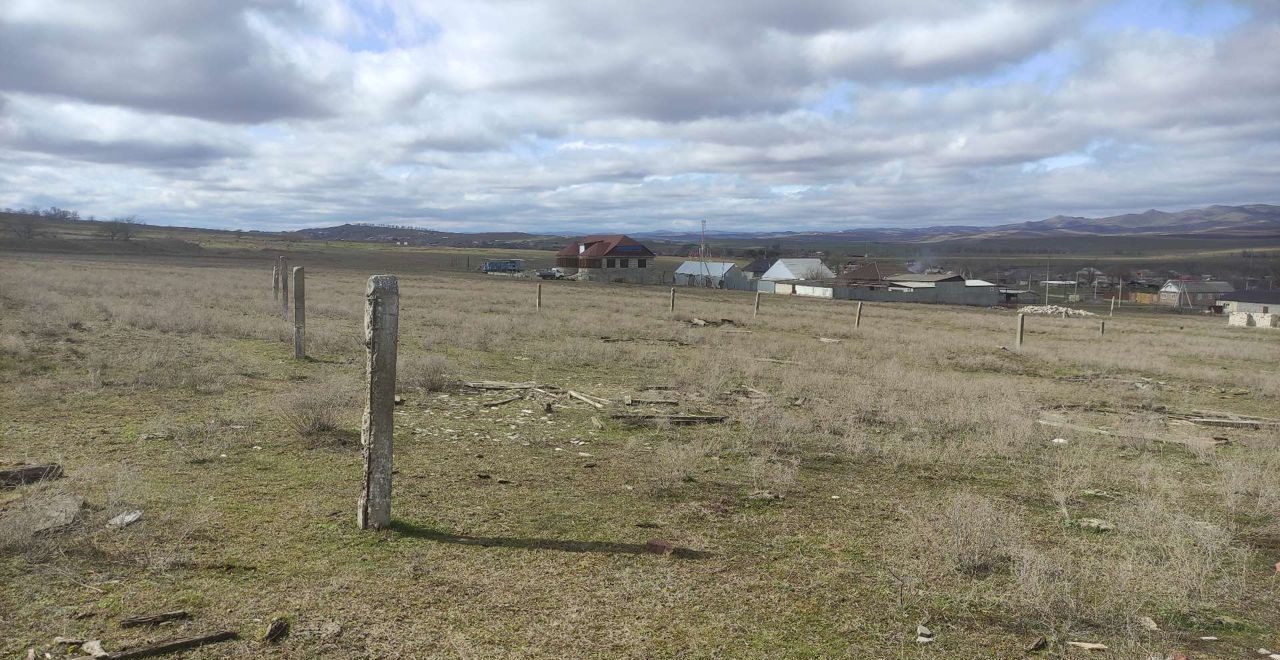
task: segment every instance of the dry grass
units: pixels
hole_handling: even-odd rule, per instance
[[[532,281],[429,273],[401,278],[400,387],[417,391],[396,414],[396,532],[366,535],[350,524],[360,466],[350,451],[311,451],[318,445],[355,442],[364,356],[360,329],[365,276],[388,270],[373,251],[359,272],[319,252],[294,258],[308,267],[309,362],[291,359],[291,330],[266,286],[271,260],[183,263],[12,256],[0,265],[0,461],[63,461],[68,479],[0,495],[7,510],[59,489],[86,497],[89,525],[29,543],[10,515],[0,570],[0,616],[13,632],[0,642],[0,655],[20,655],[58,635],[119,635],[107,622],[121,610],[192,608],[205,624],[243,628],[282,612],[296,618],[298,633],[277,651],[286,657],[490,656],[501,657],[785,657],[1018,656],[1029,639],[1044,634],[1057,654],[1067,639],[1105,640],[1123,658],[1189,649],[1195,657],[1239,657],[1260,646],[1280,646],[1274,563],[1280,560],[1280,453],[1273,431],[1190,427],[1171,414],[1199,409],[1272,416],[1280,409],[1280,373],[1250,366],[1280,362],[1280,345],[1265,333],[1228,330],[1219,319],[1119,315],[1101,342],[1091,321],[1033,318],[1023,352],[1012,352],[1012,315],[995,310],[869,304],[856,331],[844,303],[765,296],[760,317],[752,318],[750,294],[682,291],[677,315],[667,314],[665,288],[545,283],[543,310],[531,310]],[[727,424],[700,427],[624,426],[585,404],[536,396],[488,408],[499,396],[450,387],[456,380],[536,380],[620,401],[655,383],[681,402],[652,410],[728,414]],[[652,536],[711,554],[691,561],[633,553]],[[106,533],[105,518],[131,506],[147,511],[144,523]],[[682,324],[685,317],[738,320],[737,333]],[[918,652],[913,630],[922,619],[941,632],[936,643]],[[1217,435],[1230,444],[1194,447],[1166,441]],[[1088,517],[1105,520],[1112,530],[1093,534],[1078,525]],[[231,655],[261,655],[247,644],[224,649]],[[1156,619],[1160,632],[1137,625],[1141,616]]]

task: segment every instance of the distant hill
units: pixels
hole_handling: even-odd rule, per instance
[[[805,232],[708,232],[708,239],[747,239],[775,241],[784,244],[798,242],[810,243],[819,240],[832,243],[872,241],[879,242],[935,242],[973,240],[1100,236],[1193,237],[1212,238],[1280,237],[1280,206],[1264,204],[1237,206],[1216,206],[1173,212],[1155,210],[1098,218],[1057,216],[1043,220],[987,227],[971,226],[939,226],[919,228],[876,228]],[[673,242],[697,242],[700,236],[695,232],[654,232],[635,236]]]
[[[497,247],[531,249],[558,249],[563,246],[566,238],[554,235],[538,235],[521,232],[454,233],[408,227],[361,224],[344,224],[339,226],[301,230],[282,234],[312,240],[394,243],[401,242],[412,245],[458,247]]]

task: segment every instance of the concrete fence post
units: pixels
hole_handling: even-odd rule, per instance
[[[280,267],[278,259],[277,263],[273,265],[272,280],[273,300],[278,302],[280,291]]]
[[[1016,333],[1015,348],[1020,350],[1023,344],[1025,324],[1025,316],[1022,312],[1017,315],[1016,328]]]
[[[1114,311],[1116,304],[1116,297],[1112,297],[1110,305],[1109,316],[1114,316]]]
[[[863,306],[863,302],[859,301],[856,306],[855,312],[854,325],[855,329],[860,327],[860,320]]]
[[[365,340],[367,351],[367,385],[361,437],[364,461],[363,491],[359,499],[358,524],[361,529],[384,529],[390,526],[391,514],[393,430],[398,322],[398,281],[395,275],[374,275],[368,281],[366,290],[365,327]]]
[[[542,309],[542,284],[538,282],[536,292],[536,309]]]
[[[760,306],[761,292],[757,291],[754,298],[753,312],[753,316],[758,316]]]
[[[670,294],[669,311],[674,313],[676,304],[676,290],[673,286],[670,290]]]
[[[280,274],[281,288],[281,311],[283,319],[288,320],[290,304],[289,297],[289,263],[287,258],[282,258]]]
[[[293,267],[293,293],[294,297],[293,310],[294,342],[295,359],[305,359],[305,281],[304,267]]]

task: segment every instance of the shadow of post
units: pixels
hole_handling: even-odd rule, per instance
[[[622,554],[641,555],[646,554],[667,555],[681,559],[700,559],[710,557],[712,553],[677,547],[665,551],[643,544],[613,542],[503,537],[483,537],[458,534],[439,530],[394,518],[391,525],[391,530],[404,537],[444,543],[485,547],[494,547],[581,553]]]

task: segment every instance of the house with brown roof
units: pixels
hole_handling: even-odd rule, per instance
[[[652,283],[656,278],[653,267],[655,254],[642,244],[626,235],[593,235],[574,240],[556,254],[556,266],[569,276],[577,280],[637,283]]]

